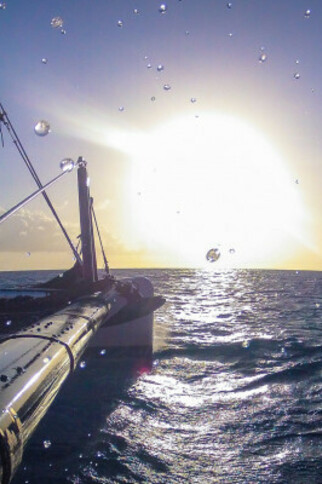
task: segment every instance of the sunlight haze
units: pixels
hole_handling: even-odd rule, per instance
[[[321,153],[321,35],[322,4],[316,0],[310,2],[310,16],[304,15],[308,3],[302,0],[276,2],[235,0],[229,9],[226,1],[195,0],[169,1],[165,13],[160,13],[158,1],[102,1],[76,0],[34,3],[16,0],[0,11],[0,40],[5,49],[3,53],[1,101],[43,183],[58,175],[61,159],[84,157],[87,162],[98,221],[111,267],[207,267],[211,270],[231,268],[267,268],[305,270],[322,270],[321,180],[322,176]],[[62,269],[73,265],[73,255],[40,196],[1,225],[0,270]],[[3,126],[4,147],[0,147],[1,175],[0,208],[3,212],[36,189]],[[76,173],[72,173],[47,191],[75,244],[79,230]],[[46,120],[52,129],[47,136],[36,136],[34,127],[39,120]],[[207,262],[206,255],[210,248],[217,248],[221,255],[215,263]],[[60,16],[64,26],[53,29],[51,20]]]

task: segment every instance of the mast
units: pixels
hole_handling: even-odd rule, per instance
[[[78,172],[78,185],[79,205],[80,217],[81,237],[83,264],[83,278],[88,282],[94,282],[98,280],[96,259],[92,219],[92,207],[91,209],[92,202],[90,197],[89,180],[86,165],[86,161],[81,157],[77,160]]]

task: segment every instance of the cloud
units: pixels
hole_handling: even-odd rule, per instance
[[[73,255],[56,221],[51,214],[40,210],[32,211],[24,208],[15,214],[1,225],[0,252],[0,262],[1,270],[12,270],[43,267],[47,268],[56,268],[67,267],[73,262]],[[127,243],[114,236],[100,224],[100,231],[107,259],[111,268],[128,267],[153,267],[153,255],[149,254],[142,248],[129,248]],[[62,219],[63,224],[73,243],[77,246],[80,231],[78,222],[67,223]],[[94,227],[98,266],[103,268],[103,261],[99,241]],[[109,204],[109,200],[104,200],[97,209],[104,210]],[[5,211],[0,208],[0,213]],[[23,259],[19,258],[23,254]]]
[[[23,251],[34,252],[60,252],[65,251],[69,247],[55,219],[42,211],[30,211],[25,209],[21,209],[8,220],[3,223],[1,227],[0,252],[19,252]],[[63,223],[72,240],[76,240],[77,230],[76,224],[65,224]]]
[[[73,257],[68,244],[63,235],[56,221],[51,215],[41,211],[34,211],[32,212],[27,209],[21,209],[8,220],[3,223],[1,227],[0,254],[14,255],[22,252],[29,255],[35,255],[43,253],[49,253],[48,261],[55,266],[55,259],[58,253],[64,253]],[[107,258],[111,266],[126,266],[132,259],[135,266],[137,260],[141,260],[143,253],[141,250],[132,251],[126,247],[127,246],[102,227],[100,227],[101,235]],[[78,223],[63,223],[64,227],[71,238],[76,247],[78,241],[77,237],[80,229]],[[103,266],[100,245],[95,233],[97,257],[99,266]],[[108,205],[108,200],[104,200],[99,208],[103,209],[104,205]]]

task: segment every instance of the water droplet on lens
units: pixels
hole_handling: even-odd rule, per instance
[[[164,70],[164,66],[160,64],[157,66],[157,71],[160,72]]]
[[[0,9],[5,10],[6,8],[6,4],[3,2],[1,2],[0,5]]]
[[[121,106],[118,108],[120,112],[122,112],[126,109],[122,106]]]
[[[229,32],[231,33],[228,34],[230,38],[233,36],[233,33]]]
[[[147,66],[148,69],[151,69],[152,68],[152,64],[150,63],[148,63]]]
[[[106,353],[106,349],[102,349],[100,352],[100,355],[104,356]]]
[[[232,8],[232,3],[230,2],[227,3],[227,8],[230,9]]]
[[[139,15],[139,11],[136,7],[133,11],[133,13],[137,15],[138,13]]]
[[[51,130],[50,131],[50,126],[48,122],[44,120],[41,120],[35,125],[34,130],[37,135],[42,137],[47,135]]]
[[[250,344],[248,340],[244,340],[242,343],[242,347],[246,348],[250,348],[249,347]]]
[[[86,368],[86,362],[85,361],[81,361],[79,365],[79,367],[83,369]]]
[[[66,34],[66,30],[65,29],[61,29],[60,31],[62,35],[65,35]]]
[[[44,440],[43,443],[44,448],[47,449],[51,447],[51,441],[49,440]]]
[[[207,261],[211,262],[211,263],[216,261],[218,260],[220,256],[220,252],[218,248],[212,248],[207,252],[206,257]]]
[[[191,103],[194,103],[198,100],[196,98],[192,98],[190,99]]]
[[[97,451],[96,453],[96,457],[98,458],[102,458],[103,457],[103,453],[101,451]]]
[[[307,9],[304,14],[304,17],[307,19],[309,19],[311,14],[311,10],[309,9]]]
[[[185,35],[189,35],[190,33],[190,31],[189,30],[185,30]]]
[[[161,14],[165,14],[167,10],[167,8],[168,8],[166,4],[161,4],[159,8],[159,11]]]
[[[299,64],[300,62],[297,58],[295,61],[296,64]]]
[[[31,256],[31,252],[26,252],[27,257],[30,257]]]
[[[47,364],[48,363],[50,362],[51,358],[48,356],[43,359],[43,363]]]
[[[229,250],[230,255],[231,254],[235,254],[235,250],[236,249],[232,248],[230,249]]]
[[[144,60],[147,60],[148,58],[148,56],[144,56]]]
[[[297,178],[295,181],[296,184],[299,184],[299,180]]]
[[[168,84],[165,84],[163,87],[163,88],[165,91],[169,91],[171,88],[172,87]]]
[[[156,97],[154,96],[153,97],[152,95],[151,100],[153,103],[156,99]]]
[[[319,308],[320,306],[319,302],[318,304],[317,302],[315,305],[316,308]]]
[[[295,73],[293,77],[295,77],[293,78],[297,80],[300,79],[300,74],[299,73]]]
[[[57,17],[52,18],[51,22],[51,26],[54,28],[61,28],[63,25],[63,19],[61,17],[57,16]]]
[[[259,61],[260,63],[264,63],[267,59],[267,54],[263,53],[259,56]]]
[[[117,22],[117,26],[121,28],[123,27],[123,21],[122,20],[118,20]]]
[[[75,164],[73,160],[69,158],[64,158],[60,163],[60,169],[65,172],[66,171],[72,171],[75,166]]]
[[[42,58],[41,61],[43,64],[47,64],[48,60],[47,58]]]
[[[13,323],[12,322],[11,320],[7,320],[6,323],[7,326],[9,326]]]

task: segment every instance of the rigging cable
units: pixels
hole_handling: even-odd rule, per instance
[[[0,122],[2,121],[4,125],[7,129],[11,138],[22,158],[28,169],[35,181],[39,188],[44,188],[28,156],[22,145],[22,144],[4,109],[2,104],[0,102]],[[48,196],[46,192],[41,192],[45,200],[62,231],[77,261],[82,265],[82,261],[78,253],[65,229],[59,217]]]
[[[4,149],[4,138],[3,134],[1,121],[3,121],[3,116],[1,112],[0,113],[0,128],[1,144]]]
[[[102,254],[104,263],[105,270],[108,275],[109,273],[109,268],[107,259],[105,253],[102,241],[101,236],[98,225],[94,209],[93,204],[92,202],[91,207],[92,213],[96,229],[99,241]]]

